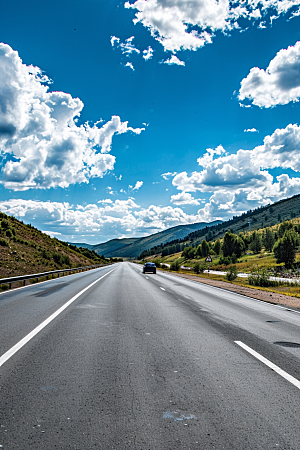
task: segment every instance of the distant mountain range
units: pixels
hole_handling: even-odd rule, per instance
[[[104,243],[93,245],[82,243],[78,243],[72,244],[81,247],[88,248],[89,250],[93,250],[100,255],[104,255],[106,257],[112,257],[135,258],[143,251],[164,243],[178,239],[182,239],[192,232],[208,227],[222,223],[220,220],[209,223],[205,222],[183,225],[179,225],[149,236],[140,238],[132,238],[114,239]]]
[[[145,251],[152,249],[151,254],[157,253],[161,251],[158,247],[162,245],[167,246],[171,246],[179,240],[181,244],[188,245],[198,245],[204,238],[208,240],[214,240],[224,235],[227,230],[237,233],[272,226],[287,220],[300,216],[300,195],[296,195],[290,198],[282,200],[273,204],[260,207],[254,210],[250,210],[225,222],[219,220],[208,223],[204,222],[176,226],[155,234],[146,237],[136,238],[114,239],[101,244],[91,245],[82,243],[74,244],[79,247],[84,247],[106,257],[112,257],[135,258]]]
[[[267,228],[278,224],[284,221],[293,219],[300,216],[300,194],[293,197],[279,201],[273,204],[260,207],[256,209],[247,211],[239,216],[233,216],[233,218],[215,225],[212,222],[209,227],[204,229],[199,229],[191,232],[179,241],[180,246],[197,246],[204,238],[208,241],[212,240],[214,241],[218,238],[222,238],[227,231],[237,234],[244,232]],[[164,243],[164,247],[154,247],[143,252],[142,258],[163,252],[163,250],[171,254],[175,253],[174,245],[179,243],[171,240]]]

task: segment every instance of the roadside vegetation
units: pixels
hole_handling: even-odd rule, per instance
[[[203,239],[201,243],[196,245],[187,245],[180,251],[169,255],[159,254],[148,257],[147,259],[155,262],[157,266],[166,270],[177,271],[184,273],[192,273],[198,276],[211,278],[234,283],[243,286],[270,289],[274,292],[284,293],[300,297],[300,285],[295,279],[294,283],[270,279],[270,277],[280,277],[289,278],[300,277],[300,254],[299,250],[300,240],[300,217],[269,227],[262,228],[257,230],[234,233],[230,230],[226,231],[223,237],[209,240]],[[215,275],[205,272],[209,268],[213,271],[223,271],[226,275]],[[248,278],[238,278],[238,272],[249,274]],[[206,258],[208,254],[212,257],[212,262],[208,264]]]
[[[107,259],[93,251],[83,248],[78,248],[75,246],[51,237],[30,225],[26,225],[22,222],[11,216],[0,213],[0,278],[5,278],[62,269],[108,263],[118,261],[117,259]]]

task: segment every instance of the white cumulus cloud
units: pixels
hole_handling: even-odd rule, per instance
[[[181,208],[165,207],[151,205],[147,208],[142,208],[130,199],[113,201],[103,200],[100,204],[72,205],[66,202],[46,202],[31,200],[15,199],[0,201],[0,211],[13,216],[27,223],[31,223],[53,236],[57,235],[60,239],[75,242],[88,242],[99,243],[116,237],[145,236],[178,225],[192,223],[200,221],[200,215],[188,215]]]
[[[112,47],[114,47],[114,46],[119,44],[120,42],[120,38],[119,38],[115,36],[111,36],[110,42],[111,42]]]
[[[170,178],[175,176],[178,173],[176,172],[167,172],[165,173],[164,173],[160,176],[162,176],[164,180],[166,180],[170,179]]]
[[[235,214],[300,193],[300,177],[293,176],[283,173],[275,177],[270,173],[270,169],[291,169],[296,172],[300,172],[299,150],[300,146],[300,127],[295,124],[289,124],[286,128],[275,130],[273,134],[264,138],[263,144],[256,147],[252,150],[239,150],[235,153],[229,154],[220,146],[216,150],[208,149],[206,154],[198,160],[202,170],[190,173],[182,172],[175,175],[172,183],[181,193],[184,197],[189,192],[213,193],[209,201],[198,213],[203,220],[230,217]]]
[[[130,54],[135,53],[139,54],[140,50],[133,45],[134,36],[132,36],[124,41],[125,42],[121,42],[120,38],[116,37],[117,36],[112,36],[110,40],[112,47],[115,47],[120,48],[121,52],[127,56],[132,55]]]
[[[269,13],[273,13],[273,18],[285,13],[290,9],[298,7],[300,0],[244,0],[244,2],[225,0],[136,0],[132,2],[127,1],[124,7],[136,10],[134,21],[135,24],[140,23],[149,30],[152,36],[161,43],[166,51],[175,52],[181,50],[196,50],[211,42],[216,32],[219,31],[226,33],[234,29],[247,28],[247,21],[256,21],[260,20],[259,27],[265,26],[261,19]],[[298,11],[293,11],[294,15]]]
[[[91,177],[103,177],[106,172],[113,169],[116,157],[110,154],[113,136],[131,131],[137,135],[144,129],[128,127],[128,122],[122,122],[119,116],[113,116],[110,121],[100,126],[101,121],[92,124],[77,125],[77,120],[83,108],[83,104],[81,100],[63,92],[49,92],[48,79],[39,68],[23,64],[17,52],[8,45],[0,43],[0,165],[1,175],[0,182],[7,188],[15,190],[26,190],[32,188],[66,187],[75,183],[87,183]]]
[[[176,55],[173,54],[169,59],[161,61],[161,63],[163,63],[169,65],[176,65],[185,66],[185,62],[180,60],[179,59]]]
[[[220,156],[227,153],[226,152],[225,150],[220,144],[216,149],[208,148],[205,154],[201,157],[197,159],[198,164],[203,167],[205,167],[214,160],[214,155]]]
[[[268,108],[278,105],[283,105],[292,102],[298,102],[300,95],[300,42],[297,42],[295,45],[279,51],[269,65],[266,70],[255,67],[251,69],[247,77],[242,80],[238,97],[240,101],[249,100],[256,106]]]
[[[153,50],[149,45],[148,48],[143,50],[143,57],[146,61],[152,58],[153,56]]]
[[[171,196],[171,202],[175,204],[176,205],[182,205],[186,204],[193,205],[199,205],[199,201],[197,199],[193,198],[191,194],[186,192],[182,192]]]
[[[133,190],[138,190],[142,187],[143,183],[143,181],[137,181],[134,187],[133,186]]]
[[[127,62],[125,65],[125,67],[129,67],[131,70],[135,71],[133,64],[131,62]]]

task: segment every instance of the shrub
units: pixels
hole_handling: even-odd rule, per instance
[[[194,271],[196,274],[203,273],[206,268],[206,266],[205,265],[201,265],[198,263],[197,262],[194,266]]]
[[[67,255],[62,255],[61,260],[61,264],[64,264],[69,266],[71,262],[69,256]]]
[[[178,271],[180,268],[180,263],[177,259],[176,261],[172,262],[170,268],[170,269],[174,271]]]
[[[8,244],[6,240],[4,239],[0,239],[0,246],[8,246]]]
[[[12,237],[12,233],[10,229],[7,229],[5,233],[5,235],[9,238],[11,238]]]
[[[195,273],[198,274],[200,273],[200,264],[197,262],[194,266],[193,268]]]
[[[219,259],[219,264],[222,265],[228,265],[232,263],[232,262],[231,258],[227,256],[228,257],[224,257],[224,256]]]
[[[55,263],[60,264],[61,264],[61,254],[56,252],[55,251],[52,255],[52,257]]]
[[[9,228],[9,224],[7,220],[5,219],[1,221],[1,227],[3,230],[7,230]]]
[[[44,249],[43,250],[42,248],[41,253],[42,258],[49,260],[50,260],[51,256],[50,256],[49,252]]]
[[[284,283],[274,280],[270,280],[268,271],[265,269],[257,269],[252,272],[252,273],[248,278],[248,282],[250,285],[264,287],[275,287],[284,284]]]
[[[237,277],[237,269],[235,265],[234,265],[230,267],[226,274],[226,278],[228,281],[232,281],[236,279]]]

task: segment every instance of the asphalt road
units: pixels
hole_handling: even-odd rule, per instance
[[[300,449],[300,312],[261,302],[227,291],[159,272],[155,275],[141,273],[142,266],[126,263],[111,266],[50,281],[0,294],[0,448],[13,450],[94,449],[151,450],[202,449],[250,450]]]

